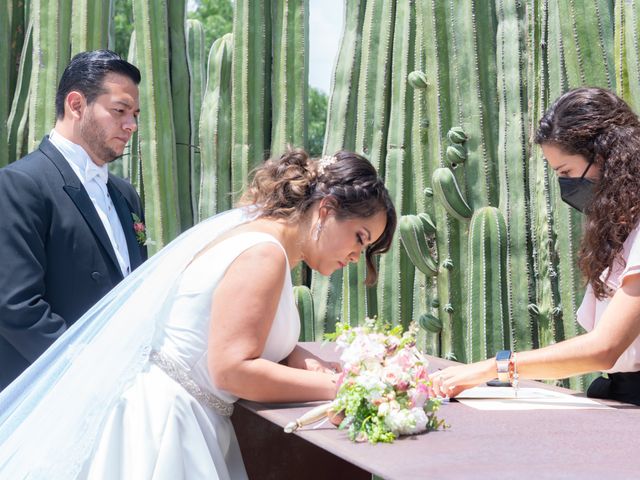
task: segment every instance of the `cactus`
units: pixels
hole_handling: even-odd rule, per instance
[[[128,155],[124,156],[122,164],[123,171],[123,175],[129,179],[140,195],[142,201],[144,202],[144,192],[142,178],[142,171],[140,153],[139,132],[137,129],[131,137],[128,147]],[[127,58],[130,63],[137,64],[136,45],[136,32],[132,30]]]
[[[269,67],[271,40],[271,1],[258,2],[247,0],[236,0],[234,4],[232,83],[232,191],[239,192],[248,182],[249,173],[264,159],[266,146],[265,142],[270,116],[267,96],[270,89],[270,72]]]
[[[498,15],[497,46],[498,95],[500,110],[500,123],[498,153],[500,196],[499,206],[506,219],[507,268],[504,273],[509,277],[507,288],[509,304],[509,318],[513,323],[513,347],[518,350],[528,349],[537,344],[537,333],[534,323],[534,318],[527,309],[527,305],[535,303],[535,282],[531,273],[533,268],[530,262],[532,255],[531,222],[527,162],[528,153],[526,120],[527,116],[527,94],[522,69],[524,62],[521,52],[526,51],[525,34],[525,11],[522,5],[518,6],[512,2],[496,0],[496,8]]]
[[[341,44],[334,69],[331,93],[329,101],[324,149],[324,154],[332,154],[341,149],[355,150],[355,138],[353,126],[356,122],[357,88],[360,71],[361,32],[365,11],[366,2],[362,0],[354,0],[345,3],[344,27]],[[335,324],[340,318],[342,311],[343,279],[345,270],[339,270],[327,278],[313,271],[311,287],[316,304],[316,330],[318,334],[335,330]],[[354,269],[351,264],[348,269]]]
[[[201,220],[231,207],[231,92],[232,34],[227,34],[215,41],[209,53],[207,81],[201,113],[200,122],[200,155],[201,161],[199,210],[198,215]]]
[[[427,275],[437,275],[438,271],[438,266],[431,253],[429,235],[433,236],[436,232],[435,227],[426,213],[418,215],[405,215],[401,217],[398,225],[401,240],[405,250],[415,267],[423,273]]]
[[[11,108],[7,122],[8,138],[8,157],[9,161],[14,161],[27,154],[27,143],[28,119],[29,97],[32,61],[33,31],[33,19],[28,24],[26,35],[26,39],[22,50],[16,86]]]
[[[391,104],[389,116],[389,126],[387,140],[387,151],[384,168],[385,182],[399,215],[414,208],[412,200],[413,194],[412,164],[410,131],[405,128],[406,121],[413,118],[413,91],[407,83],[407,76],[413,69],[415,41],[415,22],[411,22],[413,6],[406,2],[401,2],[396,5],[391,73]],[[389,252],[380,259],[380,272],[381,280],[378,290],[378,311],[381,317],[395,323],[402,323],[406,326],[413,312],[414,267],[405,252],[396,240],[392,245]]]
[[[4,7],[0,9],[0,84],[10,86],[11,71],[9,63],[10,59],[10,21],[8,8]],[[7,119],[9,114],[10,102],[10,88],[5,88],[0,91],[0,167],[7,165],[9,161],[7,139]]]
[[[109,23],[113,0],[72,0],[72,9],[73,21],[71,24],[71,56],[81,52],[107,48],[109,44]]]
[[[300,319],[301,329],[299,339],[299,341],[311,341],[316,340],[315,327],[315,319],[313,298],[310,289],[305,286],[294,286],[294,296],[296,305]]]
[[[630,2],[616,1],[615,6],[615,53],[616,89],[618,94],[622,97],[633,107],[637,113],[640,109],[640,50],[638,36],[640,32],[640,3],[636,1]]]
[[[190,93],[190,79],[189,66],[187,58],[185,30],[186,1],[182,0],[169,0],[167,4],[168,27],[170,51],[170,75],[171,95],[175,141],[175,149],[176,179],[179,215],[181,230],[185,230],[193,225],[194,219],[191,192],[191,146]]]
[[[308,0],[300,1],[282,0],[274,3],[273,26],[273,50],[272,119],[271,155],[276,157],[283,153],[287,144],[306,149],[307,141],[308,94],[308,77],[309,63],[307,54],[308,50],[308,26],[309,4]]]
[[[69,39],[71,20],[71,3],[67,0],[32,0],[33,29],[32,72],[29,99],[28,151],[35,149],[44,135],[52,129],[55,123],[55,96],[59,79],[69,60]]]
[[[204,31],[201,21],[194,19],[189,19],[186,23],[187,51],[187,58],[189,63],[190,83],[190,99],[189,103],[190,109],[191,134],[190,143],[191,173],[191,201],[195,222],[200,221],[198,201],[200,194],[200,178],[201,166],[199,129],[201,112],[206,84],[206,68],[204,40]]]
[[[136,33],[136,54],[139,69],[144,72],[140,86],[141,110],[139,125],[139,137],[145,200],[145,208],[150,240],[154,242],[150,251],[156,251],[178,235],[180,228],[176,179],[177,175],[176,154],[172,106],[167,100],[171,95],[171,87],[169,79],[169,43],[166,2],[153,0],[133,0],[134,26]]]
[[[450,214],[459,220],[465,221],[472,217],[472,211],[463,195],[452,171],[448,168],[438,168],[433,172],[432,182],[435,196],[441,203],[447,211]]]
[[[494,355],[496,351],[507,348],[510,344],[509,312],[507,294],[507,228],[501,211],[494,207],[485,207],[475,211],[470,223],[469,259],[468,279],[467,283],[470,293],[467,304],[467,348],[466,357],[467,361],[477,361]]]

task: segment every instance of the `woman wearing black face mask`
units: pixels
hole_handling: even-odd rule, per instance
[[[539,144],[549,165],[557,174],[563,200],[586,215],[583,237],[579,254],[579,266],[589,284],[576,318],[588,333],[541,349],[515,353],[507,351],[499,352],[496,358],[443,370],[431,376],[435,392],[445,396],[454,396],[467,388],[498,377],[512,381],[515,369],[519,378],[548,379],[562,378],[594,371],[607,371],[608,378],[600,377],[589,387],[587,395],[598,398],[610,398],[640,406],[640,120],[625,102],[609,91],[597,88],[580,88],[565,93],[550,107],[541,120],[535,141]]]

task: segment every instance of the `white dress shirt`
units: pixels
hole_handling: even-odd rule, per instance
[[[116,255],[123,276],[127,276],[131,271],[129,254],[123,228],[107,189],[108,165],[99,166],[94,163],[83,148],[67,139],[53,129],[49,136],[49,140],[61,153],[67,161],[87,192],[105,229]]]

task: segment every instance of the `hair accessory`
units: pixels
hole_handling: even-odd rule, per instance
[[[325,173],[325,168],[335,163],[336,163],[337,159],[336,157],[332,155],[332,156],[325,155],[319,160],[318,161],[318,173],[321,175]]]

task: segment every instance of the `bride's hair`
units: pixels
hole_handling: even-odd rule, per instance
[[[386,187],[373,166],[367,159],[353,152],[341,151],[332,156],[319,159],[311,159],[303,149],[288,149],[280,158],[268,160],[253,172],[253,179],[240,201],[242,205],[255,204],[260,206],[260,216],[283,219],[294,222],[301,220],[315,203],[325,198],[329,207],[334,210],[337,219],[360,218],[370,217],[381,211],[386,212],[386,226],[381,236],[366,249],[367,272],[366,285],[374,284],[378,276],[372,256],[388,251],[397,223],[396,212]]]

